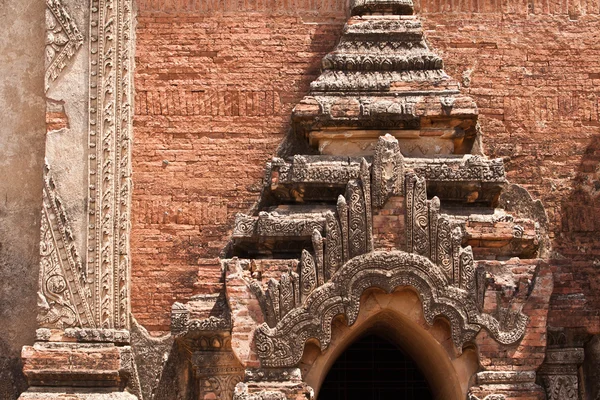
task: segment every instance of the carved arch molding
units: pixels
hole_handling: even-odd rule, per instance
[[[481,311],[475,299],[466,291],[451,285],[441,268],[423,256],[399,251],[389,252],[373,252],[353,258],[338,270],[329,282],[323,285],[310,294],[302,306],[291,311],[272,328],[265,323],[257,329],[255,335],[257,350],[262,365],[266,367],[291,367],[297,365],[302,357],[305,343],[310,339],[318,339],[322,351],[327,348],[331,340],[332,321],[336,316],[344,315],[349,326],[355,322],[359,312],[361,296],[366,289],[379,288],[389,293],[400,287],[411,287],[420,295],[425,318],[429,324],[433,324],[435,317],[444,317],[450,321],[453,342],[460,351],[465,343],[473,339],[483,326],[501,344],[513,344],[523,336],[528,319],[524,314],[518,313],[514,326],[507,329],[494,317]]]

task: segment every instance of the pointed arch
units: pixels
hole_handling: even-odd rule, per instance
[[[390,294],[378,289],[367,290],[361,297],[361,307],[354,324],[349,326],[342,315],[335,318],[332,325],[332,336],[328,348],[322,351],[316,341],[309,341],[306,346],[300,364],[304,381],[312,387],[317,395],[329,371],[339,357],[361,337],[368,334],[375,334],[383,337],[398,346],[414,361],[425,376],[436,399],[453,400],[463,400],[466,396],[470,381],[479,368],[477,353],[475,347],[466,347],[460,354],[454,346],[448,321],[438,318],[431,325],[426,321],[418,294],[409,288],[405,287]]]

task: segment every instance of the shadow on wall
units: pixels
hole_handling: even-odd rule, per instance
[[[556,251],[562,255],[574,259],[583,259],[588,260],[592,257],[600,258],[600,241],[596,235],[600,230],[600,135],[595,135],[586,149],[573,182],[572,191],[569,197],[563,200],[561,207],[561,230],[559,236],[556,240]]]
[[[27,387],[24,379],[22,375],[22,370],[23,366],[18,352],[10,351],[10,347],[4,340],[0,339],[0,399],[7,400],[16,399]]]

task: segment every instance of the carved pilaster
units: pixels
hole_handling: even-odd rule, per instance
[[[91,0],[89,28],[90,41],[89,68],[89,116],[88,211],[87,266],[94,278],[94,310],[96,327],[122,329],[129,327],[129,286],[130,264],[129,248],[131,177],[132,100],[133,16],[132,0]]]
[[[546,358],[539,372],[540,381],[545,389],[548,400],[577,400],[579,391],[578,367],[584,362],[584,352],[583,348],[549,348],[546,352]]]

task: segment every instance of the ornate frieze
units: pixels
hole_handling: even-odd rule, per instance
[[[270,237],[310,237],[315,229],[319,231],[323,231],[325,227],[325,219],[323,215],[319,214],[314,214],[302,216],[293,216],[281,215],[274,213],[260,212],[257,217],[250,216],[243,214],[237,214],[233,234],[233,238],[250,238],[255,236]]]
[[[410,160],[410,167],[416,174],[426,177],[427,181],[460,182],[466,182],[505,183],[506,181],[504,166],[502,159],[486,159],[480,156],[466,155],[459,159],[454,158],[450,159],[436,159],[433,163],[425,159],[414,159]]]

